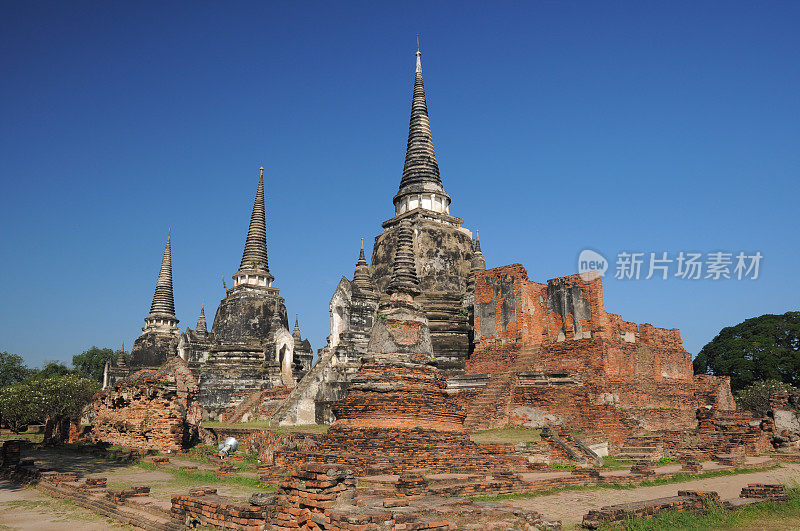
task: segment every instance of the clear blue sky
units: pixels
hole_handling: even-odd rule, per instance
[[[0,349],[22,354],[32,366],[51,359],[65,360],[91,346],[131,346],[149,309],[168,227],[172,229],[175,302],[181,326],[194,326],[203,299],[210,320],[223,293],[221,275],[229,277],[238,269],[260,165],[265,166],[269,261],[276,285],[316,350],[328,334],[328,301],[341,274],[352,275],[361,236],[370,251],[381,222],[391,217],[403,164],[413,82],[415,35],[420,32],[429,112],[442,179],[453,200],[451,212],[479,231],[488,267],[521,262],[537,282],[575,272],[578,253],[589,246],[614,260],[617,251],[666,252],[760,251],[764,256],[758,281],[606,280],[606,308],[629,320],[682,329],[686,348],[694,354],[722,328],[752,316],[797,310],[800,296],[797,208],[800,174],[800,4],[793,2],[403,2],[392,5],[382,2],[5,2],[0,5],[0,250]]]

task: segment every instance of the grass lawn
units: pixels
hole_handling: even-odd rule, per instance
[[[215,421],[203,421],[201,425],[206,428],[212,428],[216,429],[223,428],[247,429],[248,428],[269,430],[280,434],[295,433],[311,433],[316,434],[321,433],[325,433],[330,426],[313,424],[307,425],[284,426],[272,427],[269,426],[269,421],[265,420],[259,421],[230,423]]]
[[[243,487],[247,489],[255,489],[267,491],[275,491],[274,487],[270,485],[262,483],[257,476],[241,476],[235,475],[228,477],[218,478],[214,470],[195,470],[187,471],[170,467],[159,468],[150,463],[145,462],[141,462],[137,465],[144,470],[165,472],[173,475],[174,479],[169,482],[170,488],[177,487],[184,487],[186,488],[207,485],[215,485],[222,484],[232,486]]]
[[[716,506],[710,507],[705,515],[697,515],[689,512],[675,511],[668,511],[655,516],[649,519],[632,519],[614,526],[608,526],[603,529],[623,529],[627,531],[648,531],[679,530],[696,531],[711,529],[781,530],[800,529],[800,488],[795,487],[786,490],[790,500],[785,503],[765,502],[745,507],[736,511],[728,511]]]
[[[518,427],[507,427],[503,428],[479,431],[470,434],[470,438],[473,442],[480,443],[510,443],[514,444],[522,442],[536,442],[540,441],[540,429],[533,429]]]

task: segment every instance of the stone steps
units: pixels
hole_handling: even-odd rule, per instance
[[[510,370],[497,375],[489,381],[480,395],[470,404],[464,424],[465,428],[468,432],[502,427],[508,422],[512,389],[517,373],[527,371],[538,356],[539,347],[530,347],[519,352],[516,360]]]
[[[311,369],[294,388],[279,407],[275,411],[270,418],[270,425],[278,426],[287,415],[290,409],[300,400],[304,397],[311,385],[317,381],[323,380],[325,375],[335,362],[335,349],[328,349],[317,361]]]
[[[653,453],[657,452],[658,448],[654,446],[635,446],[625,445],[619,450],[631,453]]]

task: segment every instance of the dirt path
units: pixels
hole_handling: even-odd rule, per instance
[[[676,495],[678,490],[688,490],[717,491],[722,499],[737,498],[742,488],[749,483],[780,483],[789,485],[800,484],[800,464],[786,464],[781,468],[738,475],[704,479],[659,486],[644,487],[628,490],[601,489],[584,491],[567,491],[546,496],[508,501],[514,506],[534,509],[549,518],[560,519],[566,528],[578,524],[589,510],[604,506],[652,499]]]
[[[101,531],[110,529],[121,530],[132,530],[133,528],[126,526],[65,501],[45,495],[32,488],[23,487],[4,480],[0,480],[0,529],[14,529],[56,531],[62,531],[69,527],[80,527],[81,531]]]

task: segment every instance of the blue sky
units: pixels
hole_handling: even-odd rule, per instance
[[[606,308],[629,320],[682,329],[686,348],[694,354],[723,327],[760,314],[796,310],[800,292],[796,204],[800,187],[800,6],[796,2],[365,2],[361,3],[235,2],[3,2],[0,20],[0,250],[0,349],[22,354],[32,366],[47,360],[65,360],[91,346],[131,346],[149,309],[167,230],[172,229],[175,302],[181,326],[194,326],[203,299],[210,319],[240,260],[260,165],[265,166],[269,261],[276,285],[316,350],[328,335],[328,301],[342,273],[351,277],[361,236],[370,251],[381,222],[393,216],[392,199],[401,178],[410,109],[417,32],[421,34],[424,76],[435,146],[444,184],[453,199],[451,212],[479,231],[488,267],[520,262],[537,282],[576,272],[578,252],[592,247],[614,262],[617,252],[762,252],[759,280],[605,280]]]

